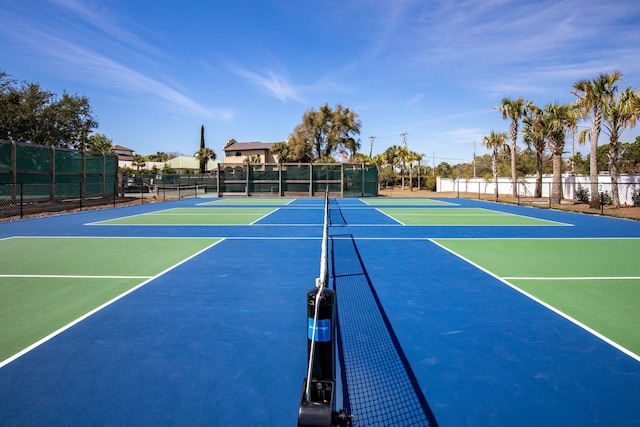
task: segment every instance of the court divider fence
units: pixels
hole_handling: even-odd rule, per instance
[[[326,164],[258,164],[236,163],[220,163],[215,170],[207,174],[152,175],[134,174],[129,178],[129,186],[133,186],[136,190],[140,187],[147,187],[159,195],[166,190],[173,190],[177,188],[198,186],[200,192],[221,197],[246,196],[291,197],[322,197],[328,187],[331,197],[374,197],[378,195],[378,180],[377,167],[368,165],[340,163]]]
[[[231,197],[235,196],[274,197],[321,197],[327,189],[333,197],[373,197],[378,195],[378,176],[376,167],[360,164],[219,164],[217,170],[207,174],[195,174],[155,175],[117,173],[117,156],[100,153],[92,153],[26,144],[2,142],[0,146],[0,219],[22,218],[43,213],[86,209],[92,207],[136,202],[147,203],[197,197]]]

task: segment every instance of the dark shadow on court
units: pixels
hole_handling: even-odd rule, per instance
[[[437,426],[437,422],[432,412],[386,315],[365,268],[352,235],[330,235],[331,247],[330,256],[333,288],[336,293],[337,307],[336,312],[338,356],[341,368],[340,377],[342,384],[344,407],[353,417],[353,426]]]

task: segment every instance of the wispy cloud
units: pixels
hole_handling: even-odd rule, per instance
[[[237,65],[230,65],[232,72],[241,77],[252,84],[257,86],[264,91],[284,102],[291,100],[301,103],[304,101],[300,88],[292,84],[284,73],[278,73],[270,69],[261,74],[242,67]]]
[[[138,53],[143,52],[151,53],[154,55],[163,55],[161,50],[151,45],[126,28],[126,25],[119,25],[120,20],[118,16],[105,7],[101,7],[100,3],[89,2],[89,3],[76,0],[48,0],[63,10],[69,11],[73,16],[83,21],[91,27],[96,29],[108,37],[109,39],[121,42],[126,45],[137,49]]]
[[[138,71],[120,61],[75,42],[53,34],[53,31],[43,31],[37,23],[24,20],[16,15],[5,14],[6,21],[10,25],[3,25],[0,30],[6,33],[25,51],[39,57],[48,58],[47,62],[54,72],[95,85],[119,90],[124,94],[136,93],[145,95],[150,99],[160,99],[164,109],[175,112],[180,111],[202,117],[228,121],[234,116],[231,110],[205,107],[169,85],[149,75]],[[95,17],[97,23],[103,22],[97,15],[73,0],[56,0],[88,20]],[[109,33],[116,33],[120,30],[116,27],[108,27],[105,23],[104,30]],[[80,36],[73,40],[83,40]]]

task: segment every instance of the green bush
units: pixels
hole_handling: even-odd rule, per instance
[[[436,181],[437,177],[435,176],[428,176],[423,182],[423,188],[427,190],[428,191],[436,191],[437,187]]]
[[[636,190],[632,195],[632,199],[633,205],[635,207],[640,207],[640,190]]]
[[[584,203],[588,203],[590,200],[589,190],[588,189],[584,187],[580,187],[576,192],[576,196],[578,200]]]
[[[600,203],[606,205],[611,205],[613,204],[613,200],[611,194],[607,191],[600,193]]]

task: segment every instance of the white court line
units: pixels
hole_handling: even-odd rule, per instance
[[[55,331],[5,360],[0,362],[0,368],[12,362],[48,341],[58,335],[91,316],[147,284],[204,252],[225,240],[223,239],[217,241],[168,268],[154,276],[149,278],[143,282],[106,302],[73,321]]]
[[[85,275],[48,275],[26,274],[0,274],[0,278],[54,278],[77,279],[148,279],[152,276],[107,276]]]
[[[542,281],[549,280],[553,281],[572,280],[640,280],[640,276],[612,276],[610,277],[503,277],[503,279],[508,280],[538,280]]]
[[[277,211],[277,209],[275,209],[270,212],[257,219],[249,224],[249,225],[253,225],[257,222],[263,219]]]
[[[375,210],[381,213],[401,225],[407,225],[405,224],[399,220],[395,218],[389,214],[386,213],[381,210],[381,208],[375,208]]]
[[[495,274],[439,243],[433,239],[428,239],[434,244],[461,259],[480,270],[500,281],[511,288],[524,295],[543,306],[588,332],[637,361],[640,362],[640,356],[631,351],[593,329],[574,318],[556,308],[551,305],[521,289],[508,281],[504,278],[500,277]]]

